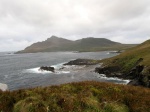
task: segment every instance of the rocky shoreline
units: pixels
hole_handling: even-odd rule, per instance
[[[50,66],[51,67],[45,66],[41,66],[39,70],[44,71],[42,70],[54,72],[55,70],[55,68]]]
[[[139,58],[132,69],[131,70],[127,72],[123,72],[121,71],[121,67],[117,66],[104,66],[96,67],[94,71],[97,73],[101,74],[105,74],[107,78],[108,77],[115,77],[126,80],[132,80],[127,84],[130,85],[139,86],[150,87],[150,81],[149,83],[150,77],[144,73],[145,69],[148,69],[143,65],[139,65],[140,62],[143,61],[143,58]],[[88,66],[89,65],[93,65],[100,64],[99,61],[100,60],[84,59],[75,59],[77,60],[73,60],[63,65],[84,65]]]
[[[58,68],[52,67],[54,66],[51,66],[47,67],[49,66],[44,66],[40,67],[40,69],[38,70],[43,71],[49,71],[55,73],[59,72],[61,73],[63,71],[78,72],[82,73],[80,74],[85,74],[87,71],[95,72],[97,74],[103,74],[101,78],[105,77],[110,78],[115,78],[113,77],[120,79],[125,80],[123,79],[127,80],[125,78],[117,76],[118,75],[112,75],[114,76],[110,75],[107,74],[109,74],[108,69],[107,67],[105,71],[104,69],[104,72],[99,73],[98,70],[100,70],[101,66],[101,63],[99,63],[99,60],[87,59],[74,59],[76,60],[72,60],[68,62],[63,64],[62,67]],[[108,73],[105,72],[107,71]],[[83,73],[84,71],[85,73]],[[118,74],[119,76],[119,73]],[[96,76],[97,78],[97,75]]]
[[[86,65],[86,66],[90,65],[94,65],[98,64],[98,61],[97,60],[89,59],[77,59],[75,60],[69,61],[68,63],[62,64],[65,66],[70,65],[68,66],[76,65],[81,66]],[[51,66],[41,66],[39,70],[42,71],[48,71],[55,72],[55,67]],[[64,68],[66,67],[62,67],[62,68],[59,69],[61,70],[66,69]]]
[[[98,64],[98,61],[97,60],[89,59],[75,59],[77,60],[68,61],[70,62],[63,64],[66,65],[94,65]]]
[[[104,66],[95,68],[95,72],[99,73],[100,74],[104,74],[108,77],[115,77],[125,79],[131,80],[128,84],[128,85],[141,86],[146,87],[150,87],[150,76],[148,76],[148,75],[144,73],[145,69],[148,69],[143,65],[138,65],[138,64],[134,66],[130,71],[126,73],[121,71],[121,68],[118,66]]]

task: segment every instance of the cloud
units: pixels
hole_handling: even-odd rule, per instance
[[[6,50],[10,50],[9,47],[5,47],[11,45],[11,50],[20,50],[34,42],[44,40],[52,35],[55,35],[73,40],[81,38],[90,37],[106,38],[120,42],[125,43],[139,43],[144,41],[150,37],[150,33],[149,31],[150,27],[149,22],[150,24],[150,1],[148,0],[88,0],[73,0],[75,1],[67,0],[0,0],[0,36],[2,47]],[[8,43],[8,40],[13,40]]]
[[[25,48],[27,45],[31,44],[31,42],[24,40],[15,41],[12,39],[7,39],[0,41],[0,51],[2,52],[9,51],[13,51],[19,49],[17,48],[21,49]]]

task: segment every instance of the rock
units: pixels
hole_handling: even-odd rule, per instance
[[[55,68],[53,67],[42,66],[41,68],[40,66],[40,70],[43,70],[50,71],[54,72]]]
[[[136,66],[132,69],[131,70],[129,73],[128,75],[127,73],[127,77],[129,77],[133,79],[135,79],[136,77],[136,79],[140,77],[141,75],[142,70],[143,72],[144,66],[142,65],[138,65]]]
[[[117,77],[122,78],[122,73],[121,73],[117,70],[119,70],[119,67],[115,66],[110,66],[106,67],[99,67],[95,68],[95,72],[96,72],[100,74],[104,74],[108,77]]]
[[[130,81],[127,85],[141,86],[139,85],[141,85],[138,80],[134,80]]]
[[[75,60],[74,60],[64,64],[65,65],[94,65],[99,63],[95,60],[89,59],[77,59]]]
[[[8,86],[6,84],[0,83],[0,90],[4,91],[8,90]]]
[[[144,72],[143,72],[145,68],[144,65],[137,65],[135,67],[130,70],[128,74],[124,73],[123,74],[118,66],[111,66],[99,67],[95,68],[95,72],[99,73],[100,74],[104,74],[108,77],[116,77],[126,79],[130,79],[131,81],[127,84],[130,85],[139,86],[150,87],[150,76],[145,74],[150,74],[150,67],[149,69],[149,73],[144,74]],[[140,64],[139,63],[142,59],[142,58],[138,60],[137,63],[138,64]],[[146,71],[148,71],[147,69]]]

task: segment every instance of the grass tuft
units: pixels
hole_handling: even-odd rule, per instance
[[[104,83],[92,81],[84,81],[86,82],[82,82],[65,84],[59,86],[55,86],[45,87],[43,88],[39,87],[31,89],[18,90],[10,92],[7,91],[5,92],[0,91],[0,111],[7,112],[149,112],[150,108],[149,106],[150,104],[149,100],[150,98],[150,89],[139,87],[120,85],[113,84],[109,83]]]

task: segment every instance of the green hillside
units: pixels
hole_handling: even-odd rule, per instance
[[[81,82],[75,83],[65,84],[58,86],[53,86],[41,88],[41,87],[30,89],[11,91],[13,92],[1,92],[0,90],[0,111],[3,112],[149,112],[150,110],[150,90],[145,88],[129,86],[106,83],[94,82]]]
[[[122,44],[120,43],[114,42],[110,40],[102,38],[92,38],[94,37],[85,38],[74,41],[62,38],[57,37],[55,36],[51,36],[53,37],[49,38],[46,40],[42,42],[38,42],[33,44],[30,46],[29,46],[23,50],[16,53],[30,53],[41,52],[45,52],[62,51],[79,51],[83,52],[88,51],[96,51],[113,50],[118,50],[127,49],[127,48],[135,46],[135,45]]]
[[[142,85],[150,87],[150,40],[147,40],[147,41],[133,48],[131,48],[125,52],[119,55],[112,58],[107,59],[100,61],[103,62],[103,66],[105,66],[105,68],[116,68],[111,70],[113,73],[120,72],[124,75],[121,75],[125,78],[135,79],[139,81],[137,82],[140,82],[140,85]],[[142,69],[141,71],[139,70],[140,68]]]

